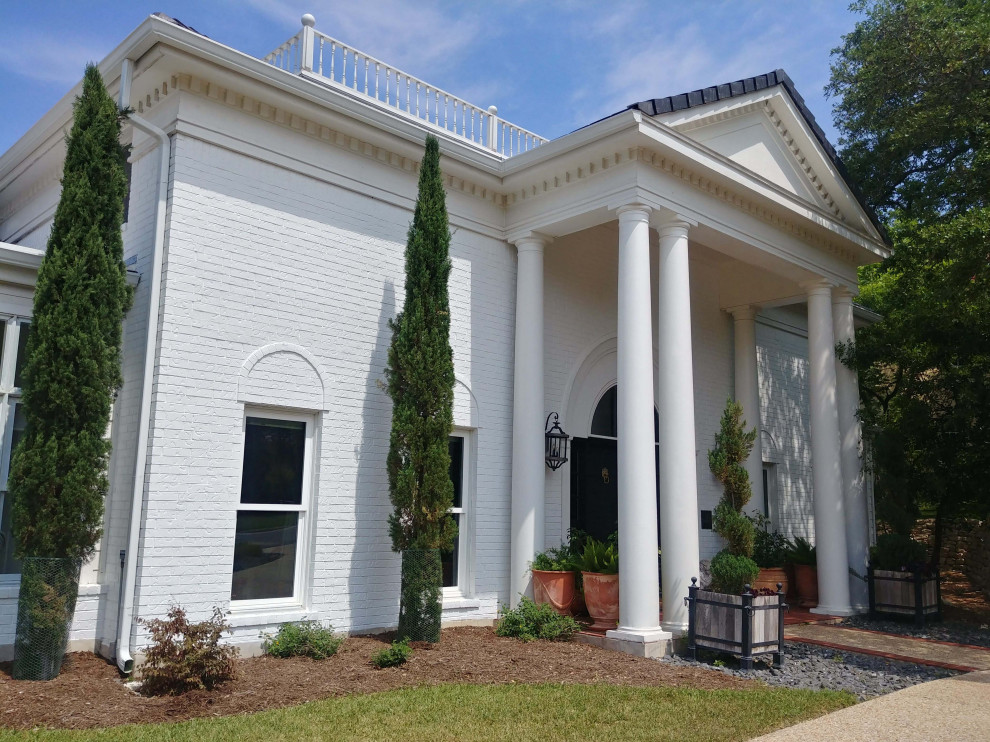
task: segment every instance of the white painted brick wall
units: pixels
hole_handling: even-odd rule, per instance
[[[381,385],[390,335],[387,325],[402,297],[404,243],[412,212],[179,134],[176,143],[161,347],[155,389],[149,484],[138,585],[138,616],[161,616],[172,602],[187,606],[192,616],[205,616],[213,605],[229,606],[235,510],[239,497],[243,403],[238,402],[238,376],[242,363],[258,348],[273,342],[292,342],[312,352],[327,375],[329,411],[320,418],[319,462],[313,511],[317,520],[310,565],[308,615],[330,620],[337,629],[357,631],[393,625],[398,612],[398,557],[390,551],[385,522],[390,511],[385,471],[391,404]],[[514,248],[460,227],[452,240],[451,314],[456,373],[480,401],[476,475],[476,606],[449,612],[460,618],[494,617],[498,602],[507,600],[510,456]],[[287,614],[238,618],[237,641],[251,642],[277,622],[299,617]],[[397,193],[415,194],[415,173],[391,171]]]

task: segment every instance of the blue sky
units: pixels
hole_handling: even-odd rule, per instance
[[[298,31],[300,15],[308,11],[317,18],[317,29],[484,108],[495,103],[504,119],[547,137],[554,138],[624,108],[631,103],[785,68],[833,144],[837,139],[832,125],[831,104],[822,94],[829,75],[829,53],[858,20],[841,0],[490,0],[484,3],[453,0],[165,0],[0,0],[0,97],[5,103],[0,123],[0,153],[6,150],[77,82],[87,61],[100,60],[148,15],[161,10],[220,42],[254,56],[263,56]]]

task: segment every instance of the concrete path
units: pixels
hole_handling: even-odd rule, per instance
[[[832,742],[962,742],[990,740],[990,672],[982,671],[920,684],[757,738],[761,742],[805,742],[821,740]]]
[[[990,649],[966,645],[896,635],[832,625],[786,625],[785,630],[785,639],[842,649],[966,672],[990,669]],[[988,727],[985,739],[990,740],[990,727]]]

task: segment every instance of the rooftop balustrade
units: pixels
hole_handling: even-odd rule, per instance
[[[485,110],[316,30],[314,16],[307,14],[302,17],[302,30],[266,56],[264,61],[292,74],[311,75],[333,87],[348,91],[387,109],[419,120],[507,158],[535,148],[549,140],[499,118],[495,105]]]

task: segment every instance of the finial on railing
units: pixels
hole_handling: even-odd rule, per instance
[[[301,21],[303,26],[300,37],[300,71],[312,71],[314,59],[314,35],[315,17],[311,14],[307,13],[302,16]]]

